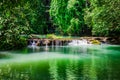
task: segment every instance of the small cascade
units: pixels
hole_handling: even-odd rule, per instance
[[[45,46],[45,51],[48,51],[49,50],[48,46],[48,43],[46,43]]]
[[[50,46],[54,47],[54,41],[52,41],[52,45]]]
[[[39,47],[37,46],[35,41],[33,39],[33,42],[32,40],[28,46],[28,48],[39,49]]]
[[[84,40],[73,40],[69,43],[68,44],[69,46],[73,46],[86,45],[90,45],[87,40],[83,39]]]
[[[45,46],[45,51],[48,51],[49,50],[48,45],[50,42],[49,40],[45,39],[43,42],[43,43]]]
[[[57,39],[55,43],[57,47],[58,45],[59,47],[59,41]]]
[[[36,45],[35,41],[33,41],[31,45],[33,47],[37,46]]]

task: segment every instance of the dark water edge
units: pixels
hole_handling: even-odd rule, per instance
[[[53,47],[48,47],[48,49],[46,52],[45,47],[40,47],[38,51],[38,49],[33,49],[27,48],[23,50],[15,51],[11,51],[10,54],[12,57],[10,58],[0,59],[0,80],[119,80],[120,78],[120,46],[118,45],[107,45],[99,46],[101,45],[97,45],[93,46],[87,46],[77,47],[73,46]]]

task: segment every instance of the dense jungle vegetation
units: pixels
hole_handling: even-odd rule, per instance
[[[21,35],[38,34],[42,35],[49,34],[53,34],[65,36],[119,36],[120,32],[120,0],[0,0],[0,46],[0,50],[7,49],[20,48],[26,45],[26,41],[25,40]]]

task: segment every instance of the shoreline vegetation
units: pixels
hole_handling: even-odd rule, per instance
[[[114,0],[110,1],[102,0],[14,0],[16,1],[10,0],[1,0],[0,3],[0,14],[1,12],[0,19],[0,50],[5,50],[20,49],[27,46],[27,39],[32,39],[36,38],[37,35],[33,36],[30,35],[33,34],[39,34],[38,37],[39,38],[41,34],[42,37],[44,37],[39,39],[64,39],[64,38],[69,39],[73,38],[74,39],[78,38],[82,36],[107,36],[111,36],[111,37],[105,40],[107,43],[120,45],[120,11],[120,5],[117,3],[120,3],[120,0]],[[97,37],[91,42],[96,43],[99,41],[104,41],[102,38]],[[32,36],[29,38],[25,38],[21,36],[22,34]],[[68,37],[63,37],[67,35]],[[115,37],[115,36],[119,36],[119,37]],[[69,36],[73,36],[71,37],[70,38]],[[92,38],[90,40],[94,38],[92,37]]]

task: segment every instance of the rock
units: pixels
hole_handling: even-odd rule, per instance
[[[100,45],[102,43],[100,41],[96,40],[91,40],[90,43],[93,44]]]

